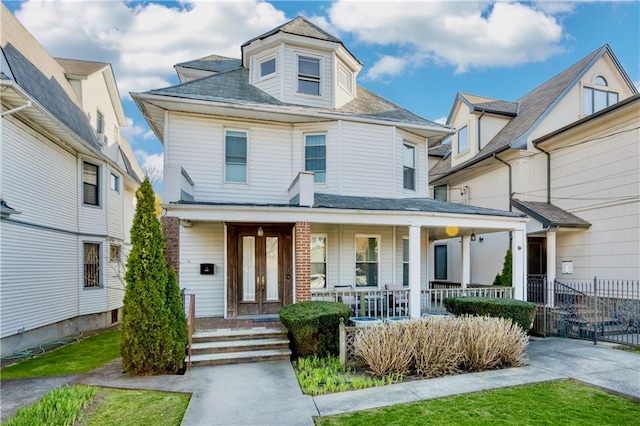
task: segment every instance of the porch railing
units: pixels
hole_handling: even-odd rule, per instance
[[[188,301],[187,320],[187,336],[188,340],[187,345],[187,369],[191,369],[191,359],[192,351],[193,335],[195,328],[195,294],[189,294],[183,296],[183,300]]]
[[[353,315],[359,317],[374,317],[384,319],[391,317],[404,316],[410,316],[409,302],[411,293],[409,289],[396,290],[364,289],[365,290],[312,290],[312,300],[323,300],[341,302],[351,306]],[[465,296],[495,298],[514,298],[514,291],[513,287],[492,287],[470,288],[452,288],[421,289],[421,314],[443,314],[447,312],[443,302],[445,298]]]

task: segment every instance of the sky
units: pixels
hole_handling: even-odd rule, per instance
[[[640,1],[537,1],[532,2],[510,1],[359,1],[347,0],[325,1],[163,1],[73,0],[53,1],[31,0],[18,2],[2,0],[17,18],[53,56],[112,63],[129,126],[122,129],[144,170],[162,171],[162,145],[152,132],[132,100],[130,94],[178,84],[174,64],[213,54],[239,58],[242,43],[300,15],[341,39],[345,46],[365,65],[357,78],[360,85],[429,120],[444,123],[457,93],[461,92],[514,101],[604,44],[608,43],[636,86],[640,86]]]

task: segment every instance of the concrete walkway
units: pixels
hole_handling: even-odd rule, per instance
[[[508,386],[567,378],[572,378],[640,400],[640,355],[615,349],[608,344],[558,338],[534,339],[529,344],[527,366],[516,368],[413,381],[375,388],[312,397],[303,395],[297,383],[291,364],[285,361],[194,368],[182,376],[130,377],[123,374],[118,360],[87,375],[64,378],[1,381],[2,420],[15,413],[18,407],[32,403],[50,389],[66,383],[80,383],[121,388],[148,389],[192,393],[182,425],[262,425],[313,425],[312,416],[335,414]]]

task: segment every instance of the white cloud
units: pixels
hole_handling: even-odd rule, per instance
[[[433,121],[436,123],[445,125],[447,121],[447,117],[441,117],[435,120]]]
[[[163,161],[163,153],[150,154],[145,151],[141,149],[134,150],[134,154],[139,163],[142,170],[145,175],[149,176],[150,180],[155,181],[161,181],[162,179],[164,166]]]
[[[553,14],[567,14],[571,13],[575,10],[576,6],[576,2],[572,1],[548,1],[538,1],[534,2],[534,6],[538,9],[546,13]]]
[[[122,98],[127,100],[129,91],[138,92],[170,85],[169,80],[175,76],[173,65],[214,53],[226,56],[239,57],[242,43],[286,21],[285,15],[270,4],[258,0],[194,2],[182,1],[172,6],[168,3],[134,3],[119,1],[87,1],[80,4],[74,1],[54,1],[30,0],[21,4],[15,16],[53,56],[107,62],[112,63]]]
[[[380,79],[384,76],[394,76],[400,74],[406,67],[409,60],[408,58],[395,57],[387,55],[383,55],[368,71],[366,74],[366,79],[376,80]]]
[[[506,2],[436,2],[428,1],[406,2],[366,2],[339,0],[328,9],[332,24],[340,30],[353,33],[357,40],[372,44],[397,47],[405,53],[394,58],[396,64],[405,59],[405,65],[419,66],[429,60],[435,63],[455,66],[457,72],[464,72],[470,69],[517,65],[535,61],[542,61],[562,51],[563,27],[554,16],[525,4]],[[370,74],[382,79],[385,68],[390,76],[398,71],[384,55],[380,61],[388,63],[374,64]]]

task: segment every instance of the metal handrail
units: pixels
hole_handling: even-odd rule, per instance
[[[187,318],[188,337],[187,356],[187,369],[191,369],[191,359],[192,351],[193,335],[195,327],[195,294],[189,294],[189,306]]]

